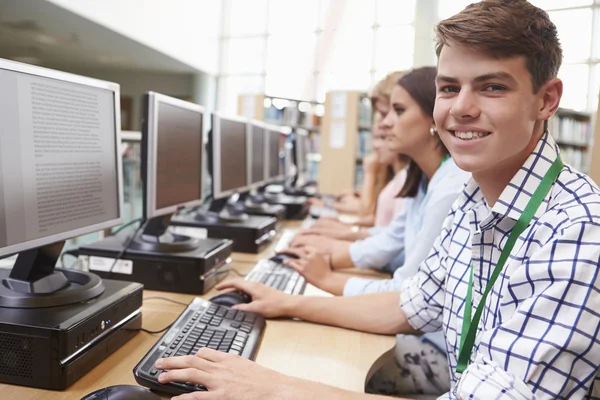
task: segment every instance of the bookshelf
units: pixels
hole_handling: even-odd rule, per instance
[[[363,177],[362,159],[372,150],[371,133],[372,114],[370,100],[365,93],[354,91],[335,91],[326,94],[325,111],[321,125],[321,158],[320,171],[318,179],[318,186],[319,192],[337,194],[349,189],[361,186]]]
[[[277,125],[288,126],[295,130],[302,130],[308,133],[309,143],[307,156],[308,180],[313,181],[317,180],[321,157],[320,148],[320,127],[324,109],[324,104],[317,102],[279,97],[262,94],[242,94],[238,96],[238,114],[244,117],[261,121]]]
[[[561,150],[561,155],[564,162],[569,164],[574,168],[585,173],[589,173],[590,169],[592,128],[592,119],[590,114],[566,109],[559,108],[553,117],[549,120],[549,130],[553,135]]]

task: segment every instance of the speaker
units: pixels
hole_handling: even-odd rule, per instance
[[[0,375],[29,379],[33,379],[33,369],[32,371],[33,361],[32,338],[14,335],[4,333],[0,333]]]

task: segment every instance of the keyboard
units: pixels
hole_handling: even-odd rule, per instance
[[[158,382],[158,377],[162,371],[154,369],[154,363],[158,358],[194,354],[202,347],[206,347],[224,352],[236,354],[248,359],[254,359],[265,325],[265,319],[255,314],[237,311],[225,306],[220,306],[199,298],[195,298],[166,332],[134,368],[134,376],[138,383],[151,389],[175,395],[206,390],[205,386],[188,383],[176,383],[162,384]]]
[[[259,261],[246,276],[245,280],[259,282],[278,290],[282,291],[286,293],[295,295],[299,294],[303,294],[306,287],[306,280],[297,272],[288,266],[265,259]]]
[[[295,236],[297,232],[297,230],[284,229],[281,234],[274,248],[275,252],[279,252],[284,250],[288,248],[291,242]]]

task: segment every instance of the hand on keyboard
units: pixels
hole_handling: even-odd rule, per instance
[[[202,348],[197,354],[179,357],[171,357],[157,360],[155,367],[160,370],[168,370],[159,376],[159,383],[166,384],[172,382],[187,382],[205,386],[209,393],[213,392],[211,398],[217,398],[223,400],[236,400],[240,399],[253,400],[272,399],[279,395],[283,395],[280,388],[292,388],[298,385],[297,380],[261,366],[253,362],[238,356],[221,352],[206,348]],[[185,399],[208,398],[206,392],[197,392],[185,395]]]
[[[309,246],[297,249],[288,249],[289,253],[297,255],[300,259],[287,259],[284,263],[299,273],[305,278],[307,282],[324,290],[328,291],[330,281],[332,280],[334,275],[329,262],[329,255],[326,256],[320,253],[313,247]]]
[[[310,246],[314,248],[318,251],[322,253],[331,253],[333,250],[337,241],[336,239],[326,237],[316,234],[307,233],[296,235],[290,244],[290,247],[301,247]]]
[[[289,300],[292,296],[278,290],[257,282],[250,282],[239,279],[219,283],[216,287],[217,290],[233,289],[244,292],[251,296],[253,301],[246,304],[239,304],[232,307],[237,310],[248,312],[256,313],[266,318],[272,318],[284,316],[289,308]]]

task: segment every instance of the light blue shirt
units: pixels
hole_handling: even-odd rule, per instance
[[[394,271],[393,279],[381,280],[354,278],[349,279],[344,289],[345,296],[382,292],[398,291],[403,280],[414,275],[428,254],[435,239],[440,233],[443,222],[471,174],[459,169],[452,159],[447,159],[435,173],[428,185],[425,176],[422,181],[416,197],[404,199],[404,210],[396,215],[388,227],[371,229],[371,237],[353,243],[350,247],[350,256],[355,266],[361,269],[372,268],[381,270],[387,267]]]

